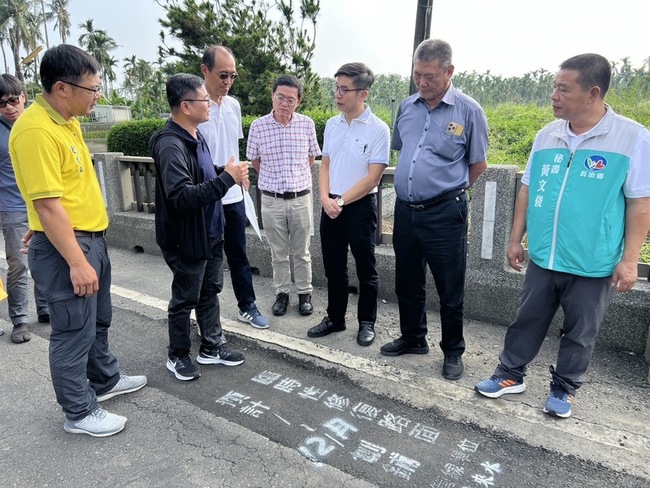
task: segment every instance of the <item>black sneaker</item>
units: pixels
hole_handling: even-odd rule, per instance
[[[189,381],[200,377],[200,373],[197,367],[193,363],[188,354],[182,357],[176,357],[170,356],[167,361],[166,366],[169,371],[173,373],[177,379],[184,381]]]
[[[299,306],[298,308],[299,314],[305,316],[313,314],[313,306],[311,302],[312,297],[310,293],[306,293],[302,294],[299,294]]]
[[[212,350],[208,350],[201,348],[198,356],[197,357],[197,362],[201,364],[222,364],[228,366],[236,366],[240,365],[244,362],[244,358],[243,354],[231,350],[224,345],[216,346]]]
[[[276,295],[275,302],[272,307],[272,311],[273,315],[277,316],[281,316],[286,314],[287,308],[289,301],[289,294],[281,292]]]

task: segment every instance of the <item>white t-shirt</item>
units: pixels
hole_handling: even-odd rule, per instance
[[[210,120],[199,124],[199,130],[206,141],[215,166],[223,167],[233,155],[236,161],[240,161],[238,140],[243,138],[241,111],[239,102],[231,96],[224,96],[219,104],[212,101],[210,109]],[[240,185],[233,185],[221,201],[224,205],[238,202],[243,199],[242,189]]]

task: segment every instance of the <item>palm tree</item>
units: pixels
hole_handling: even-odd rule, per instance
[[[52,13],[51,12],[47,12],[45,11],[45,7],[44,0],[40,0],[41,9],[40,16],[41,19],[43,24],[43,29],[45,36],[46,47],[49,49],[49,39],[47,29],[47,22],[51,17]]]
[[[118,64],[118,60],[112,56],[108,56],[104,61],[102,68],[102,73],[103,83],[112,94],[113,90],[113,83],[116,79],[116,75],[114,69]]]
[[[95,58],[102,68],[103,74],[103,81],[105,86],[110,82],[115,81],[115,74],[113,69],[117,64],[117,60],[111,56],[110,52],[116,49],[118,46],[114,39],[108,35],[106,31],[101,29],[95,29],[93,23],[95,19],[88,19],[79,25],[80,28],[85,29],[86,32],[82,33],[79,38],[79,45],[84,48]]]
[[[0,26],[0,48],[2,52],[3,59],[4,65],[4,70],[7,74],[9,72],[9,68],[7,56],[5,49],[5,42],[9,42],[8,31],[8,22]]]
[[[39,29],[40,21],[33,13],[35,5],[35,0],[4,0],[0,6],[0,31],[7,29],[10,47],[12,51],[16,76],[20,81],[24,83],[24,79],[21,68],[20,52],[23,47],[28,53],[36,47],[36,40],[40,39],[40,32],[36,35],[34,27]]]
[[[79,46],[89,49],[94,42],[94,36],[97,31],[95,29],[93,24],[94,20],[93,18],[85,20],[87,21],[80,23],[78,27],[86,31],[80,35],[78,39]]]
[[[70,34],[71,23],[70,16],[68,9],[68,0],[52,0],[49,4],[50,11],[52,16],[55,20],[54,29],[58,31],[61,39],[61,43],[66,43],[67,38]]]

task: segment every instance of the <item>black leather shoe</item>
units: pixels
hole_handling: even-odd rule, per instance
[[[456,380],[460,379],[464,371],[464,367],[462,359],[460,355],[450,354],[445,354],[444,359],[443,369],[442,373],[443,377],[449,380]]]
[[[312,296],[308,292],[304,294],[299,294],[299,306],[298,308],[299,314],[304,316],[313,314],[313,306],[311,302]]]
[[[277,293],[275,302],[272,307],[272,311],[273,315],[277,316],[281,316],[285,314],[287,310],[287,308],[289,301],[289,294],[280,292],[282,293]]]
[[[346,325],[337,325],[330,321],[327,316],[323,318],[320,324],[311,328],[307,332],[308,337],[323,337],[328,335],[334,332],[338,332],[346,330]]]
[[[374,324],[370,322],[361,322],[359,327],[359,331],[357,337],[357,343],[361,346],[370,346],[373,342],[375,338]]]
[[[380,348],[380,352],[384,355],[389,356],[399,356],[405,354],[425,354],[429,352],[429,348],[424,339],[421,343],[416,343],[403,338],[404,337],[399,337],[399,338],[390,343],[386,344]]]

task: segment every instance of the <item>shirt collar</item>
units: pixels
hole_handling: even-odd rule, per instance
[[[365,124],[367,123],[372,113],[370,107],[366,103],[364,111],[360,114],[360,116],[355,119],[354,120],[350,122],[357,121],[358,121]],[[347,123],[347,121],[344,113],[342,111],[339,117],[339,121]]]
[[[274,114],[274,110],[272,110],[268,115],[273,122],[281,127],[287,127],[291,125],[295,119],[295,112],[293,113],[291,118],[287,124],[286,126],[281,124],[280,122],[276,120],[273,114]]]
[[[456,90],[451,81],[450,82],[449,87],[441,100],[440,104],[443,102],[448,105],[455,105],[456,94]],[[413,100],[413,104],[417,104],[421,103],[428,107],[424,99],[418,95],[420,93],[416,93]]]
[[[64,119],[45,99],[41,94],[37,94],[35,98],[35,103],[43,109],[53,121],[59,125],[67,125],[76,119],[74,117],[70,120]]]

